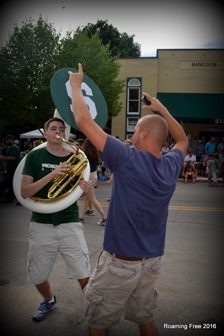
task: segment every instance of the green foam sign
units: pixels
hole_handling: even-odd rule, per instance
[[[69,68],[64,68],[55,72],[51,80],[51,84],[50,86],[52,99],[59,113],[64,120],[72,127],[79,130],[75,122],[72,110],[72,93],[70,84],[68,71],[77,72],[79,71],[77,69]],[[83,96],[92,117],[98,125],[102,128],[104,128],[107,122],[108,116],[108,111],[106,102],[102,93],[98,87],[91,78],[84,74],[83,78],[82,87]]]

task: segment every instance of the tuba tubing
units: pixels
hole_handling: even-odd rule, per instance
[[[63,210],[68,207],[79,199],[84,192],[78,184],[81,178],[88,182],[90,175],[90,167],[88,159],[86,157],[85,153],[80,150],[76,145],[60,137],[63,143],[63,147],[74,154],[69,158],[72,159],[72,164],[77,158],[79,162],[71,167],[71,170],[68,175],[69,182],[64,185],[64,189],[72,180],[71,175],[74,179],[77,175],[78,177],[76,183],[69,190],[62,194],[61,195],[62,190],[60,188],[62,182],[65,182],[66,174],[57,177],[54,182],[48,193],[48,199],[41,199],[37,197],[29,197],[24,199],[21,194],[22,172],[25,164],[26,156],[21,160],[14,174],[13,181],[13,187],[15,195],[17,199],[23,206],[32,211],[40,213],[52,213],[57,212]],[[32,149],[32,150],[37,150],[46,146],[46,143],[44,143]]]

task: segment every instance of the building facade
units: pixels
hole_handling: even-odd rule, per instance
[[[124,91],[121,95],[122,109],[121,113],[112,120],[112,135],[124,139],[132,136],[134,127],[138,119],[146,113],[142,109],[141,97],[143,91],[149,92],[152,96],[156,97],[167,107],[170,112],[183,126],[188,136],[191,148],[194,148],[198,139],[204,142],[209,140],[211,136],[215,136],[218,143],[224,135],[224,49],[211,49],[181,50],[157,50],[157,57],[148,57],[120,59],[121,68],[118,79],[125,80],[126,84]]]

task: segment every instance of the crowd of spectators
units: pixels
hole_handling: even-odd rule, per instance
[[[218,186],[218,178],[221,178],[223,186],[224,184],[224,137],[222,137],[220,142],[216,143],[216,139],[213,135],[208,142],[203,143],[203,141],[199,139],[195,147],[195,151],[190,147],[189,147],[184,160],[184,164],[180,175],[183,179],[186,185],[190,179],[194,183],[196,182],[198,175],[207,178],[209,186]],[[171,140],[170,145],[166,142],[161,149],[161,154],[164,155],[173,147],[173,143]]]

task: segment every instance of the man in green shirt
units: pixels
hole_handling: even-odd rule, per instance
[[[49,281],[49,277],[59,251],[63,257],[67,266],[70,278],[74,278],[78,280],[82,289],[86,286],[90,275],[90,269],[89,254],[83,230],[83,226],[79,218],[79,209],[76,202],[63,210],[55,213],[44,214],[32,212],[29,234],[28,269],[28,281],[34,285],[42,296],[44,300],[34,314],[33,319],[37,321],[43,320],[56,305],[56,298],[51,289]],[[62,119],[56,118],[52,118],[45,123],[44,128],[44,136],[47,141],[46,146],[32,151],[28,153],[23,170],[21,193],[23,199],[34,195],[43,198],[47,198],[47,193],[55,178],[67,172],[72,165],[66,161],[72,154],[65,149],[62,145],[62,141],[56,136],[65,137],[65,125]],[[79,185],[86,193],[90,189],[91,183],[84,181],[80,181]]]

